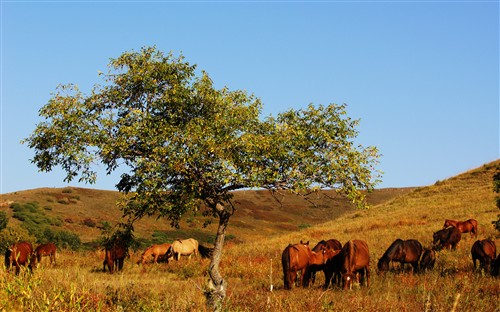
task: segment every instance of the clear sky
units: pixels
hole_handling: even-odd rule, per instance
[[[290,108],[302,108],[310,104],[347,103],[348,116],[361,119],[359,143],[378,147],[382,155],[379,169],[384,172],[383,181],[378,187],[424,186],[432,184],[499,158],[499,1],[186,1],[1,1],[1,173],[0,193],[43,187],[64,187],[63,174],[58,170],[51,173],[40,173],[30,160],[35,153],[19,142],[30,135],[39,121],[38,111],[48,100],[59,83],[75,83],[87,94],[93,85],[101,82],[97,71],[107,72],[108,61],[131,49],[137,51],[144,46],[155,45],[164,52],[182,53],[189,62],[208,72],[218,87],[227,86],[231,89],[244,89],[262,99],[264,116],[274,115]],[[113,190],[119,176],[100,175],[96,185],[71,185]]]

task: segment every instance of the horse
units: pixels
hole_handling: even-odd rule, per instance
[[[165,243],[166,244],[153,245],[148,248],[142,253],[141,258],[137,263],[138,264],[142,263],[143,266],[149,258],[152,257],[154,258],[153,262],[157,264],[159,259],[165,258],[165,259],[168,264],[169,258],[165,256],[167,252],[171,246],[171,244]]]
[[[455,227],[452,227],[444,229],[438,231],[433,234],[433,243],[435,246],[438,242],[440,243],[436,246],[438,247],[455,250],[457,246],[461,239],[461,232]]]
[[[308,286],[310,282],[310,284],[314,284],[315,280],[315,276],[317,271],[323,271],[325,275],[325,279],[328,279],[328,283],[331,280],[333,273],[329,274],[328,263],[339,253],[342,248],[342,244],[338,240],[334,239],[330,239],[326,241],[324,240],[317,243],[315,247],[311,250],[315,252],[320,252],[328,250],[329,252],[326,254],[327,258],[325,264],[317,265],[310,265],[307,267],[303,282],[303,286]]]
[[[459,221],[446,219],[444,224],[443,229],[452,226],[458,229],[461,233],[465,233],[470,232],[471,237],[473,236],[477,237],[478,226],[478,222],[474,219],[470,219],[465,221]]]
[[[27,267],[31,272],[32,268],[32,261],[31,263],[33,252],[33,248],[31,243],[24,241],[13,244],[5,251],[5,265],[8,270],[13,266],[15,266],[15,274],[18,275],[20,271],[20,267],[23,266]]]
[[[294,285],[297,277],[297,272],[301,270],[301,280],[304,286],[304,277],[307,266],[312,265],[319,265],[324,264],[326,260],[325,256],[326,250],[319,252],[315,252],[310,249],[309,246],[302,243],[294,244],[295,245],[290,244],[285,248],[282,254],[282,265],[284,276],[284,286],[288,291]]]
[[[128,253],[128,249],[125,243],[121,240],[116,240],[105,248],[105,258],[103,262],[103,271],[106,272],[106,266],[108,266],[109,272],[113,273],[116,265],[117,272],[123,269],[124,260]]]
[[[496,255],[496,246],[493,241],[489,239],[483,240],[477,240],[473,245],[471,249],[471,253],[474,266],[474,269],[476,269],[476,261],[479,259],[480,267],[485,269],[485,271],[490,272],[491,264],[495,261]]]
[[[199,245],[198,241],[192,238],[188,238],[190,239],[181,240],[177,240],[172,243],[166,254],[166,257],[169,258],[173,257],[174,259],[178,261],[179,260],[181,255],[189,256],[188,257],[188,261],[191,257],[191,255],[198,255],[198,249]]]
[[[404,264],[409,263],[412,265],[414,273],[418,271],[418,265],[423,249],[421,244],[418,240],[412,239],[408,240],[396,239],[390,246],[379,260],[377,265],[379,272],[385,272],[389,270],[389,266],[390,262],[400,262],[402,271],[404,271]]]
[[[47,256],[49,257],[51,265],[56,263],[56,254],[57,248],[55,244],[51,243],[45,243],[47,244],[42,244],[37,247],[34,252],[34,256],[35,256],[37,262],[41,262],[42,257]]]
[[[419,270],[422,271],[430,270],[434,268],[436,258],[435,253],[435,251],[428,248],[425,248],[422,253],[422,254],[419,265]]]
[[[351,287],[353,279],[357,278],[358,272],[360,276],[360,284],[362,285],[366,276],[366,286],[368,287],[370,282],[369,261],[370,263],[369,251],[367,243],[362,240],[349,240],[343,247],[340,253],[341,257],[341,272],[343,289],[347,289]]]

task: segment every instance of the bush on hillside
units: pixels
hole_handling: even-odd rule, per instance
[[[6,228],[8,223],[8,219],[7,215],[5,211],[0,211],[0,230],[2,230]]]
[[[497,167],[496,173],[494,174],[493,178],[494,190],[496,193],[500,193],[500,167]],[[497,220],[492,222],[496,230],[500,232],[500,214],[498,215],[497,216]],[[496,205],[499,210],[500,208],[500,198],[498,195],[496,198]]]
[[[7,249],[13,244],[17,242],[24,241],[33,242],[37,239],[31,235],[26,229],[20,228],[7,227],[0,231],[0,254],[4,254]]]

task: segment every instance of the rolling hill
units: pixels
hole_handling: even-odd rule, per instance
[[[465,205],[464,198],[469,199],[475,204],[470,205],[470,216],[474,216],[478,205],[483,205],[490,210],[493,202],[492,181],[493,172],[500,161],[496,161],[479,168],[427,187],[378,189],[368,195],[367,200],[372,208],[366,211],[357,211],[347,200],[335,196],[333,191],[323,191],[327,196],[319,196],[309,201],[295,195],[275,196],[266,190],[250,190],[234,192],[237,210],[231,219],[227,237],[237,244],[261,236],[268,237],[310,228],[338,218],[347,214],[353,214],[358,216],[369,215],[377,211],[403,222],[415,213],[425,211],[424,207],[447,206],[439,212],[451,219],[462,217],[453,213],[454,207]],[[115,204],[121,195],[117,192],[85,188],[67,187],[65,188],[43,188],[9,193],[1,195],[0,203],[4,203],[0,209],[6,211],[8,216],[12,216],[12,209],[5,203],[37,203],[49,217],[56,218],[62,221],[57,228],[78,234],[83,242],[90,242],[99,237],[103,223],[113,225],[123,220],[122,214]],[[137,237],[147,241],[164,240],[193,237],[203,242],[212,242],[216,228],[212,224],[203,229],[204,216],[189,214],[185,216],[180,229],[172,228],[167,220],[148,216],[135,224],[135,232]],[[9,225],[18,226],[20,221],[14,218],[9,218]],[[429,221],[428,212],[418,216],[419,219]],[[434,218],[441,220],[441,215]]]

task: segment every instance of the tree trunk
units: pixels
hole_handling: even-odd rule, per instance
[[[219,213],[219,224],[216,237],[215,244],[208,272],[210,277],[208,288],[205,293],[207,300],[207,306],[214,311],[221,311],[226,294],[227,285],[220,273],[219,266],[221,260],[226,230],[230,216],[230,214],[224,210]]]

